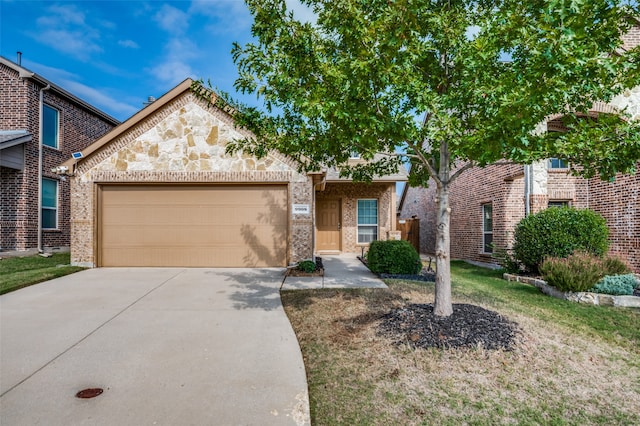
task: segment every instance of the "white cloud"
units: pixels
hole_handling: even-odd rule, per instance
[[[165,62],[153,68],[151,71],[154,76],[161,81],[172,85],[176,85],[188,77],[192,76],[192,70],[190,66],[183,61],[170,59]]]
[[[164,4],[159,11],[155,14],[153,18],[159,25],[162,29],[170,33],[177,34],[184,33],[188,27],[189,15],[181,10],[167,4]]]
[[[150,69],[151,74],[159,80],[165,83],[173,84],[177,84],[188,77],[193,76],[193,71],[189,63],[192,60],[198,58],[201,54],[197,46],[191,40],[181,37],[177,37],[169,41],[165,46],[164,60],[160,63]]]
[[[65,80],[61,82],[61,86],[78,97],[99,108],[106,111],[111,115],[122,117],[131,115],[138,111],[140,108],[129,105],[113,98],[105,94],[106,90],[102,89],[102,90],[92,88],[76,81]]]
[[[188,11],[191,16],[200,15],[210,19],[206,29],[212,33],[223,33],[227,34],[231,33],[235,34],[240,33],[246,30],[251,26],[252,18],[247,7],[243,1],[235,0],[193,0]]]
[[[81,77],[66,70],[47,66],[33,61],[26,60],[22,62],[25,67],[43,76],[43,77],[90,104],[114,116],[123,117],[131,115],[140,109],[120,101],[106,94],[109,90],[105,88],[99,89],[87,86],[79,81]]]
[[[136,49],[140,48],[140,47],[135,41],[127,39],[128,40],[118,40],[118,45],[122,47]]]
[[[88,61],[93,53],[99,53],[103,51],[100,45],[100,33],[93,27],[87,24],[85,20],[85,14],[79,10],[75,5],[53,5],[47,8],[47,15],[39,17],[36,21],[36,30],[30,32],[31,36],[43,44],[49,46],[55,50],[62,52],[83,61]]]

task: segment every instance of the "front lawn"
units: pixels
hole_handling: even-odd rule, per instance
[[[479,346],[465,349],[414,349],[409,335],[404,344],[396,345],[377,331],[382,317],[395,307],[433,302],[433,283],[387,280],[390,289],[286,291],[282,293],[283,303],[302,347],[309,383],[312,423],[318,425],[359,424],[451,424],[549,424],[578,425],[601,424],[640,424],[640,312],[626,309],[581,305],[544,296],[532,286],[502,281],[500,273],[457,262],[452,265],[454,303],[474,304],[495,312],[518,324],[519,332],[513,351],[489,350]]]
[[[37,255],[25,257],[11,257],[0,260],[0,294],[2,294],[28,286],[83,270],[84,268],[69,265],[70,261],[70,253],[55,253],[51,257],[47,258]]]

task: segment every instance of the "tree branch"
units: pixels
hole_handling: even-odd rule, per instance
[[[424,165],[426,167],[429,174],[437,182],[441,182],[437,172],[430,162],[424,156],[421,150],[417,148],[415,143],[407,141],[407,145],[415,151],[418,158]]]
[[[450,177],[449,182],[450,183],[454,181],[456,179],[465,171],[475,166],[476,164],[475,162],[471,161],[470,161],[460,168],[457,169],[454,174]]]

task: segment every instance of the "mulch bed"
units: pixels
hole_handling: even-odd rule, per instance
[[[324,269],[317,269],[316,271],[312,272],[306,272],[298,269],[292,268],[287,270],[286,274],[287,276],[300,277],[310,277],[323,276],[324,274]]]
[[[416,348],[476,348],[480,346],[488,350],[505,350],[509,351],[514,349],[519,331],[517,324],[492,311],[487,310],[478,306],[466,304],[454,304],[452,316],[442,318],[433,315],[433,304],[413,304],[393,310],[384,316],[378,330],[382,335],[392,338],[396,344],[407,344]]]

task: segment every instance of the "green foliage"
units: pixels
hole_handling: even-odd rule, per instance
[[[603,259],[603,266],[604,270],[606,270],[608,275],[623,275],[631,273],[631,269],[627,263],[619,257],[610,256]]]
[[[626,274],[624,275],[608,275],[601,279],[591,290],[592,292],[614,295],[633,295],[634,289],[638,284],[637,280],[633,274]]]
[[[625,263],[616,258],[608,257],[604,258],[582,250],[578,250],[565,258],[550,257],[546,258],[540,266],[540,271],[545,281],[549,284],[557,288],[562,291],[579,292],[588,291],[592,288],[605,276],[615,275],[622,270],[628,272],[629,270]]]
[[[437,183],[439,203],[447,203],[442,193],[463,172],[473,166],[483,166],[503,159],[524,164],[543,158],[558,157],[570,160],[575,172],[607,178],[634,170],[640,155],[640,129],[634,123],[601,114],[597,120],[584,118],[595,101],[607,102],[625,90],[640,85],[640,48],[622,50],[621,36],[629,30],[639,12],[637,3],[624,0],[601,0],[561,2],[498,1],[484,2],[461,0],[443,2],[370,0],[366,1],[303,0],[317,18],[314,23],[297,21],[283,0],[245,0],[254,20],[252,27],[253,40],[245,45],[234,44],[231,52],[240,72],[234,88],[244,94],[254,94],[265,103],[263,109],[226,102],[237,126],[251,131],[251,136],[228,143],[227,153],[241,151],[261,157],[274,149],[296,161],[303,172],[335,166],[343,176],[364,181],[393,172],[410,161],[409,184],[426,186],[431,178]],[[570,132],[536,132],[537,126],[551,115],[565,115]],[[441,275],[449,268],[438,268],[439,294],[450,293],[450,277]],[[365,162],[355,165],[349,164],[349,155],[356,150]],[[195,94],[212,103],[210,92],[195,89]],[[436,312],[451,311],[436,306]],[[424,121],[415,119],[424,113]]]
[[[299,262],[297,266],[297,270],[298,269],[305,272],[310,273],[314,272],[316,269],[316,264],[314,261],[310,260],[304,260],[300,262]]]
[[[608,247],[608,231],[605,220],[598,214],[590,210],[579,210],[571,208],[550,208],[526,217],[517,225],[514,236],[515,241],[513,249],[514,257],[530,272],[537,272],[540,264],[546,257],[566,257],[577,250],[584,250],[599,256],[603,255]]]
[[[521,263],[514,257],[513,253],[503,248],[495,248],[492,257],[495,259],[505,272],[513,274],[517,273],[521,271]]]
[[[602,262],[600,258],[589,253],[583,252],[576,252],[565,258],[547,258],[540,266],[540,271],[544,279],[548,284],[553,286],[562,291],[569,292],[582,292],[590,289],[606,274],[602,268]]]
[[[401,274],[409,274],[407,275],[417,274],[422,268],[420,257],[416,250],[408,241],[400,240],[388,240],[386,241],[373,241],[370,245],[367,255],[367,259],[368,265],[372,272],[376,273]]]
[[[621,50],[621,37],[631,26],[638,7],[623,0],[593,0],[589,2],[557,2],[543,7],[539,2],[478,2],[469,0],[440,2],[370,0],[366,2],[304,0],[317,17],[314,23],[296,21],[283,0],[245,0],[254,20],[252,31],[254,39],[245,45],[235,43],[231,52],[240,72],[234,86],[239,92],[255,94],[264,102],[265,111],[234,104],[229,110],[239,126],[251,130],[256,137],[230,143],[229,150],[244,150],[263,156],[274,148],[299,161],[302,169],[316,169],[320,166],[339,166],[345,174],[364,180],[398,167],[404,160],[412,161],[411,183],[426,183],[430,176],[438,181],[457,159],[484,166],[504,158],[522,163],[549,157],[561,157],[583,166],[579,171],[589,175],[600,173],[603,177],[634,170],[640,154],[640,131],[629,122],[601,114],[597,120],[583,119],[595,100],[607,102],[622,91],[640,84],[640,49]],[[536,126],[551,114],[563,114],[570,132],[534,133]],[[370,163],[348,167],[349,154],[357,150]],[[399,157],[375,155],[398,152],[398,147],[407,153]],[[208,94],[197,91],[201,97],[219,105]],[[424,121],[414,120],[417,114],[427,114]]]

